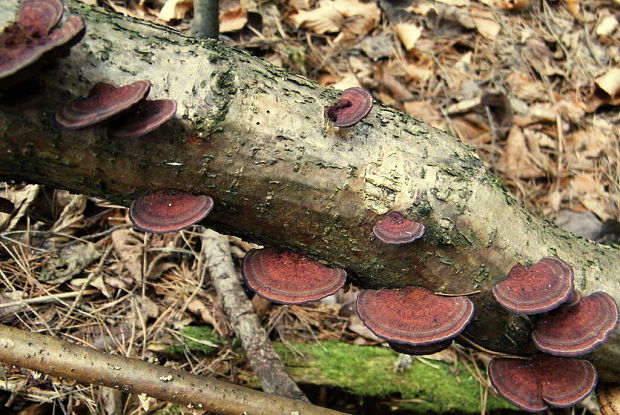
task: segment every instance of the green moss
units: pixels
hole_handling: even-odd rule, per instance
[[[450,364],[439,361],[424,361],[414,358],[410,369],[398,373],[393,369],[399,355],[388,348],[358,346],[337,342],[321,342],[309,345],[298,343],[291,344],[293,350],[303,353],[302,357],[293,353],[282,344],[275,344],[276,349],[285,362],[288,371],[297,382],[332,386],[341,388],[360,396],[385,397],[395,394],[404,400],[415,400],[417,403],[406,403],[406,407],[417,412],[434,412],[441,413],[455,411],[463,413],[480,413],[482,387],[465,367],[459,363]],[[515,408],[503,400],[489,395],[485,410]]]
[[[175,345],[171,345],[168,349],[169,354],[177,354],[182,353],[185,348],[192,352],[199,352],[209,354],[216,350],[221,341],[217,335],[213,332],[213,328],[209,326],[185,326],[180,331],[183,344]]]

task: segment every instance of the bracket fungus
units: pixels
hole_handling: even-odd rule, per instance
[[[348,127],[356,124],[368,115],[373,105],[373,98],[371,94],[363,88],[357,87],[345,89],[338,101],[333,105],[326,107],[324,111],[326,119],[333,121],[335,127]]]
[[[72,130],[87,127],[96,124],[122,112],[144,99],[148,93],[151,85],[149,81],[145,80],[140,80],[125,86],[119,87],[105,83],[101,83],[95,84],[86,98],[80,99],[68,104],[56,113],[56,119],[58,123],[66,129]]]
[[[545,355],[536,355],[530,359],[495,358],[490,362],[488,370],[489,379],[499,394],[505,399],[522,409],[529,412],[537,412],[545,410],[549,406],[563,408],[575,405],[587,397],[593,391],[598,377],[595,368],[589,361],[580,359],[568,359]]]
[[[551,312],[539,320],[535,329],[532,333],[532,339],[537,348],[544,352],[554,355],[568,357],[580,356],[589,353],[596,347],[606,341],[609,336],[616,328],[618,324],[618,307],[612,297],[602,292],[597,292],[582,298],[579,302],[573,305],[563,306]]]
[[[467,298],[462,296],[452,297],[439,296],[422,287],[406,287],[399,289],[365,290],[359,294],[356,304],[357,311],[364,324],[377,336],[393,343],[400,343],[415,346],[421,346],[434,344],[452,339],[463,331],[472,318],[474,309],[473,303]]]
[[[142,100],[125,112],[110,125],[109,136],[116,138],[123,138],[130,139],[142,136],[156,129],[174,116],[177,109],[176,100],[164,99],[162,100]]]
[[[248,286],[259,295],[273,302],[285,304],[297,304],[318,300],[334,293],[344,285],[347,275],[345,269],[328,267],[308,257],[296,253],[279,251],[272,248],[250,250],[243,259],[242,273]]]
[[[387,244],[403,244],[412,242],[415,240],[420,238],[424,233],[425,229],[422,224],[409,220],[399,212],[394,211],[390,213],[375,224],[373,228],[373,232],[378,239]]]
[[[135,228],[143,232],[158,233],[164,233],[178,231],[186,228],[198,222],[206,217],[213,207],[214,203],[212,197],[201,195],[195,195],[186,192],[175,190],[167,189],[158,191],[134,201],[130,207],[129,216]]]
[[[567,301],[574,291],[573,282],[574,275],[571,267],[560,259],[552,257],[544,257],[536,264],[528,267],[517,264],[509,271],[506,279],[493,287],[493,294],[498,302],[507,309],[517,314],[536,314],[546,312],[556,308]]]
[[[27,78],[31,75],[35,63],[40,61],[44,57],[52,57],[65,51],[81,39],[85,31],[84,21],[78,16],[71,16],[59,24],[63,11],[63,6],[61,0],[26,0],[20,6],[20,10],[17,22],[5,29],[0,38],[0,84],[4,87],[9,87]]]
[[[414,346],[407,344],[388,342],[389,347],[395,351],[402,354],[415,355],[428,355],[436,353],[446,349],[452,344],[452,339],[434,344]]]

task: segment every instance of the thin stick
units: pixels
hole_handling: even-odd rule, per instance
[[[301,401],[264,393],[213,379],[201,377],[168,367],[160,366],[114,354],[109,354],[48,336],[0,325],[0,362],[27,368],[57,377],[74,379],[81,383],[102,385],[133,393],[144,393],[159,399],[179,403],[185,406],[213,412],[224,415],[236,415],[246,413],[250,415],[279,415],[297,413],[307,415],[345,415],[340,412],[320,407]]]
[[[251,366],[259,379],[263,388],[267,392],[298,399],[307,400],[304,394],[286,372],[284,365],[269,341],[265,329],[261,326],[253,309],[251,301],[246,297],[241,284],[240,277],[234,266],[231,256],[228,238],[210,230],[205,230],[201,238],[204,263],[211,277],[214,286],[232,326],[244,349]]]

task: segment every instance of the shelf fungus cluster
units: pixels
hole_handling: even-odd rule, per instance
[[[89,127],[109,120],[108,133],[109,137],[130,139],[140,137],[156,129],[169,120],[175,115],[177,107],[176,101],[168,99],[156,100],[146,100],[152,84],[147,80],[140,80],[121,87],[107,83],[101,82],[94,85],[87,97],[71,102],[56,113],[56,120],[64,129],[73,130]]]
[[[543,353],[527,359],[512,359],[506,358],[494,359],[489,366],[489,377],[499,394],[525,411],[537,412],[552,407],[568,407],[577,404],[591,393],[596,383],[596,371],[589,361],[578,359],[568,359],[588,354],[607,340],[618,324],[618,306],[608,294],[599,291],[583,298],[573,285],[574,272],[567,263],[555,257],[546,257],[530,267],[515,265],[510,271],[506,279],[492,289],[497,302],[510,311],[519,314],[536,315],[535,328],[532,333],[532,342]]]
[[[32,82],[28,80],[43,66],[55,58],[67,55],[71,47],[80,41],[85,32],[84,22],[80,16],[71,16],[63,18],[64,7],[60,0],[25,0],[20,5],[19,14],[16,22],[4,30],[0,37],[0,88],[2,92],[2,107],[8,110],[22,106],[25,102],[34,100],[35,92],[40,92],[40,87],[29,87]],[[31,94],[24,94],[29,90]]]

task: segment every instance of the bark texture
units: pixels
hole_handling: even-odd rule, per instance
[[[45,98],[37,108],[16,113],[0,112],[0,178],[42,183],[128,205],[137,196],[163,188],[174,188],[212,195],[217,205],[204,224],[254,241],[299,251],[347,269],[353,283],[366,288],[418,285],[443,293],[465,293],[482,290],[470,297],[476,304],[476,314],[465,335],[488,349],[524,355],[535,351],[529,339],[533,319],[508,313],[496,304],[488,290],[516,263],[532,263],[547,255],[562,258],[574,267],[576,287],[585,294],[601,290],[620,300],[620,251],[573,236],[524,210],[502,188],[471,149],[457,139],[393,109],[378,104],[362,122],[350,128],[334,128],[324,119],[323,108],[335,102],[338,94],[239,51],[228,49],[213,41],[193,39],[163,27],[118,16],[68,0],[72,12],[81,14],[88,24],[85,39],[73,49],[71,55],[38,76],[45,84]],[[62,131],[54,122],[54,112],[76,97],[85,95],[96,81],[124,84],[146,78],[153,82],[151,97],[176,99],[180,107],[174,120],[150,135],[134,140],[110,140],[104,125],[77,131]],[[371,227],[383,214],[396,209],[426,226],[426,236],[411,245],[387,246],[374,239]],[[620,381],[620,333],[616,333],[591,356],[604,380]]]
[[[309,415],[342,415],[341,412],[315,406],[309,403],[260,392],[214,379],[193,375],[183,371],[117,355],[110,354],[43,335],[0,325],[0,361],[60,377],[67,377],[83,383],[108,386],[129,393],[143,393],[163,400],[180,403],[186,407],[223,415],[234,415],[246,413],[250,415],[278,415],[295,413]]]

